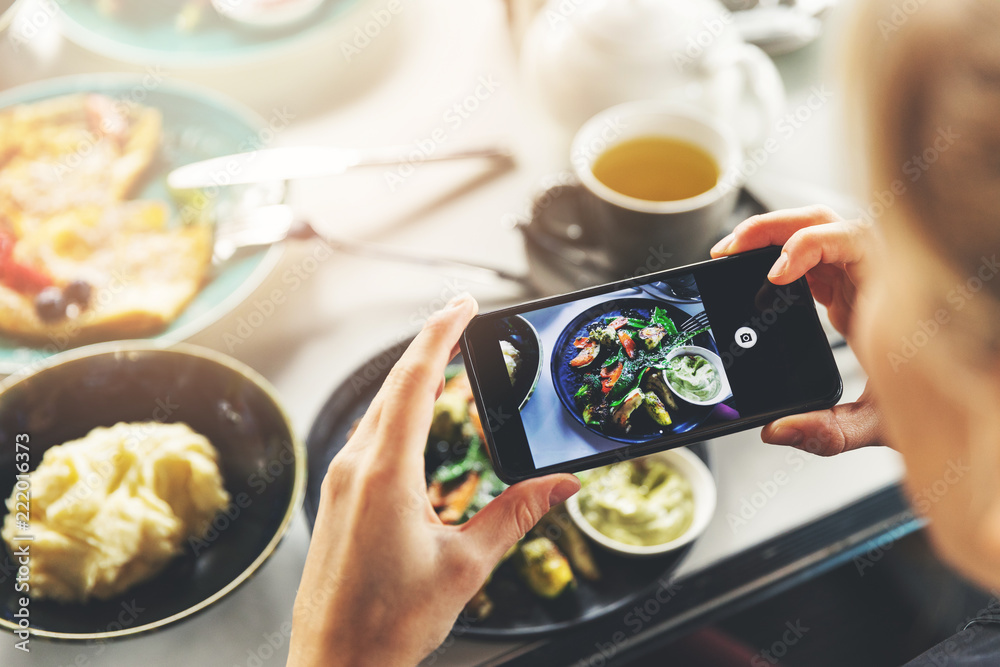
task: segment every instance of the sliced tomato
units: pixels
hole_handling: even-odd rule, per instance
[[[585,347],[590,341],[590,337],[577,337],[573,343],[574,347],[581,349]]]
[[[619,316],[613,320],[608,324],[608,327],[614,330],[617,330],[624,326],[628,323],[628,318],[623,316]]]
[[[627,331],[619,330],[618,335],[619,340],[623,348],[630,359],[635,357],[636,347],[635,343]]]
[[[579,368],[587,365],[593,362],[599,354],[600,350],[600,346],[596,341],[588,340],[577,356],[569,362],[571,367]]]
[[[622,374],[623,368],[623,362],[619,361],[615,366],[602,368],[600,374],[602,385],[602,390],[604,394],[609,393]]]
[[[9,258],[0,259],[0,282],[14,290],[23,293],[35,293],[53,284],[52,280],[47,274],[40,270],[14,261]]]
[[[13,257],[13,250],[17,239],[7,231],[0,231],[0,282],[13,290],[23,293],[34,293],[54,284],[52,279],[44,271],[16,261]]]

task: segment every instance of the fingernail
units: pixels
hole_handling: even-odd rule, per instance
[[[780,256],[769,271],[768,275],[768,279],[780,277],[786,270],[788,263],[787,251],[782,251]]]
[[[559,482],[550,490],[549,503],[551,507],[563,502],[577,492],[580,488],[580,482],[575,478],[568,478]]]
[[[796,429],[787,427],[776,428],[767,440],[769,444],[795,446],[802,442],[803,436],[802,432]]]
[[[711,254],[717,254],[724,253],[732,243],[734,239],[734,233],[730,233],[718,242],[711,250]]]
[[[468,292],[462,292],[452,298],[447,302],[442,310],[449,310],[456,309],[468,302],[471,296]]]

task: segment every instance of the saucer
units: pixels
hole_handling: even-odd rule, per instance
[[[529,280],[541,294],[560,293],[634,277],[617,266],[601,242],[599,223],[590,204],[590,195],[581,184],[573,182],[554,185],[541,191],[534,197],[529,217],[520,220],[517,225],[523,236],[529,267]],[[768,211],[745,187],[741,192],[735,208],[725,229],[726,234],[745,218]],[[704,259],[708,259],[707,247]]]

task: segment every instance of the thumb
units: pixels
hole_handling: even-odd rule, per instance
[[[526,534],[552,506],[559,504],[580,490],[580,481],[572,474],[556,474],[521,482],[508,488],[476,514],[463,526],[463,531],[467,536],[468,548],[491,567],[500,560],[504,553]]]
[[[884,433],[882,415],[867,387],[862,395],[854,402],[837,405],[830,409],[785,417],[765,426],[762,432],[762,439],[770,444],[787,445],[821,456],[829,456],[871,445],[880,444]]]

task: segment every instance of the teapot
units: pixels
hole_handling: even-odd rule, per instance
[[[732,13],[717,0],[549,0],[526,30],[522,50],[522,73],[529,86],[558,121],[573,131],[601,110],[623,102],[644,99],[666,100],[711,116],[735,129],[745,148],[760,144],[769,136],[785,107],[785,94],[780,76],[772,60],[760,49],[743,41]]]

